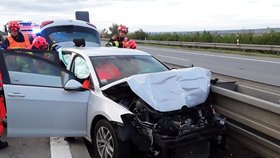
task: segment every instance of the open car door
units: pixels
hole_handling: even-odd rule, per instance
[[[20,52],[16,51],[0,51],[0,68],[3,78],[3,87],[5,99],[5,103],[7,110],[7,135],[11,137],[23,137],[27,136],[32,137],[69,136],[86,136],[87,109],[89,96],[89,91],[86,90],[82,91],[75,90],[69,91],[64,90],[64,84],[75,76],[69,71],[61,67],[57,61],[55,56],[53,56],[47,52],[40,54],[36,51],[29,50]]]

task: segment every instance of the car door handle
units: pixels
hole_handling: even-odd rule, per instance
[[[13,97],[25,97],[25,95],[21,93],[15,92],[11,93],[7,93],[8,96]]]

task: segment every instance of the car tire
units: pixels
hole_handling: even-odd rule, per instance
[[[93,138],[92,143],[94,147],[95,158],[128,158],[129,156],[129,144],[128,142],[124,142],[119,140],[116,134],[116,131],[110,122],[104,119],[98,121],[94,129]]]

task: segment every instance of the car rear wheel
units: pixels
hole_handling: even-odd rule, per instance
[[[129,149],[128,142],[123,142],[119,140],[117,136],[113,126],[107,120],[103,119],[99,121],[98,121],[94,129],[94,134],[93,143],[95,151],[95,157],[98,158],[125,158],[129,157]]]

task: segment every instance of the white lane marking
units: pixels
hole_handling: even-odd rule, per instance
[[[191,61],[188,59],[184,59],[170,56],[167,56],[158,54],[155,56],[160,56],[166,58],[170,58],[180,60],[187,61]]]
[[[63,137],[51,137],[50,140],[50,146],[51,154],[51,158],[72,158],[72,157],[69,144],[67,141],[65,141]]]
[[[175,50],[167,49],[166,49],[162,51],[168,51],[180,53],[185,53],[198,55],[205,56],[210,56],[222,58],[236,59],[241,60],[253,61],[262,62],[277,64],[280,64],[280,62],[276,61],[263,60],[259,59],[254,59],[244,58],[236,57],[226,56],[222,56],[210,54],[205,54],[199,53],[187,52]],[[146,46],[146,49],[163,50],[161,49],[153,48],[147,48]]]

